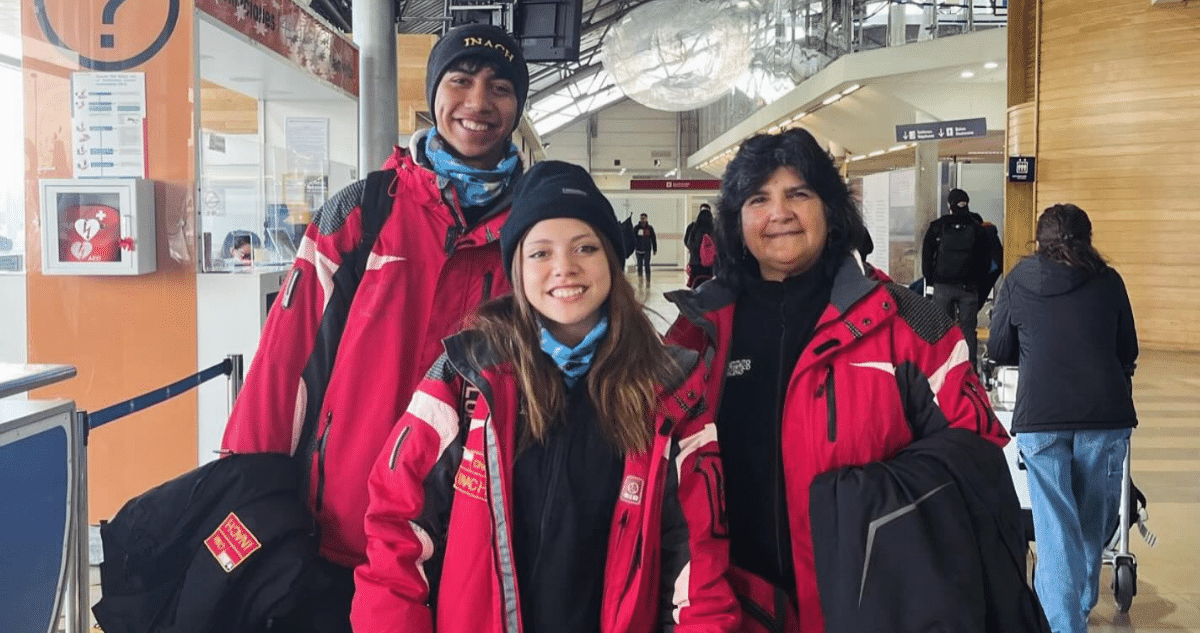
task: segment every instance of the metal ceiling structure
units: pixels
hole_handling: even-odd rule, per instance
[[[842,53],[886,46],[889,8],[900,4],[909,13],[933,15],[934,32],[921,34],[920,17],[907,25],[909,41],[973,30],[986,22],[997,27],[1005,23],[1007,0],[937,0],[930,2],[890,0],[700,0],[717,2],[731,10],[752,10],[758,15],[749,23],[756,52],[750,71],[738,88],[760,107],[784,94]],[[582,0],[579,56],[574,62],[530,63],[530,86],[527,111],[537,131],[544,135],[578,121],[625,98],[601,63],[601,49],[606,34],[629,12],[654,0]],[[522,0],[395,0],[398,33],[441,34],[457,10],[508,11],[505,23],[512,32],[513,10]],[[310,0],[310,6],[335,26],[349,30],[352,0]]]

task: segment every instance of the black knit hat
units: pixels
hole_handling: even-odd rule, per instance
[[[426,92],[431,115],[435,117],[434,102],[438,85],[445,72],[457,61],[465,57],[478,57],[499,67],[497,75],[513,82],[518,108],[518,119],[523,111],[528,93],[529,73],[521,48],[515,39],[501,28],[486,24],[466,24],[449,30],[435,45],[429,55],[426,74]]]
[[[950,190],[947,200],[950,207],[954,209],[965,207],[969,202],[969,195],[963,190],[958,188]],[[964,203],[961,206],[960,203]]]
[[[573,218],[587,223],[611,243],[619,258],[625,257],[620,228],[612,205],[600,191],[590,175],[580,166],[560,161],[546,161],[534,165],[518,181],[514,189],[511,212],[500,230],[500,241],[506,274],[511,277],[512,261],[520,241],[528,230],[540,221],[555,218]]]

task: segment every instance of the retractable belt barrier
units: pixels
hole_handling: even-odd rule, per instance
[[[236,366],[241,364],[228,357],[220,363],[164,387],[102,409],[87,414],[88,428],[95,429],[101,426],[179,395],[209,380],[222,375],[233,375]]]

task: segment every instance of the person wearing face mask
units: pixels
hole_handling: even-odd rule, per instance
[[[509,290],[497,237],[510,209],[511,194],[525,167],[511,138],[526,102],[529,76],[519,43],[501,28],[474,23],[449,30],[433,47],[427,63],[427,96],[436,126],[414,135],[407,149],[396,148],[381,171],[338,192],[319,209],[301,241],[294,265],[267,320],[257,352],[225,430],[222,446],[226,453],[276,452],[296,455],[303,475],[308,501],[319,527],[320,550],[331,585],[281,626],[326,631],[349,631],[349,607],[353,590],[352,569],[367,560],[363,520],[367,506],[366,482],[372,464],[427,368],[441,353],[441,339],[457,330],[474,306]]]
[[[582,167],[551,160],[534,166],[516,188],[512,212],[501,231],[502,247],[514,294],[481,305],[466,330],[444,340],[445,352],[429,370],[376,462],[369,481],[370,504],[366,519],[368,561],[357,569],[353,619],[355,633],[406,631],[417,633],[572,633],[733,632],[740,612],[724,576],[728,561],[721,469],[711,411],[703,405],[703,378],[697,353],[663,345],[622,272],[621,231],[611,206]]]
[[[1001,448],[1008,440],[972,367],[962,334],[942,311],[910,291],[867,272],[857,250],[865,246],[866,228],[851,193],[830,156],[806,130],[796,128],[777,134],[759,134],[744,141],[724,174],[716,221],[717,257],[716,278],[696,288],[666,295],[681,311],[667,339],[713,358],[705,400],[715,409],[730,517],[731,582],[744,608],[743,632],[776,631],[815,633],[830,631],[927,631],[947,613],[977,614],[971,605],[954,601],[963,592],[943,577],[931,582],[921,575],[931,562],[914,555],[911,573],[873,560],[869,575],[851,560],[865,550],[855,537],[868,534],[868,524],[897,509],[888,504],[944,482],[910,481],[901,474],[877,482],[874,473],[906,471],[893,462],[921,442],[939,442],[935,455],[957,454],[959,463],[984,462],[1000,476],[1008,476]],[[889,536],[887,553],[919,545]],[[854,608],[842,609],[845,580],[853,585]],[[1010,484],[1004,507],[1019,517],[1019,505]],[[900,596],[904,589],[930,592],[911,603]],[[861,487],[836,495],[843,476]],[[980,586],[957,580],[973,597],[984,594]],[[975,531],[967,529],[955,534],[974,547]],[[824,489],[836,502],[809,503]],[[912,484],[899,491],[889,489],[897,480]],[[1023,587],[1014,565],[1009,580]],[[905,620],[900,605],[918,612]],[[818,578],[831,567],[835,574]]]

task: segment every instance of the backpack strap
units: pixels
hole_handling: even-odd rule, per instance
[[[317,429],[325,392],[345,324],[375,242],[382,227],[390,215],[393,206],[391,188],[396,176],[395,169],[370,172],[367,176],[359,205],[362,227],[362,235],[356,247],[342,256],[344,265],[353,270],[353,275],[335,280],[341,291],[335,294],[338,299],[327,306],[313,352],[302,373],[302,377],[309,388],[309,397],[295,454],[301,464],[302,472],[307,472],[316,448]],[[305,476],[303,483],[305,495],[310,481]]]
[[[396,178],[395,169],[370,172],[365,181],[365,186],[360,208],[362,220],[362,237],[356,250],[357,255],[355,265],[357,279],[361,280],[372,248],[384,223],[391,213],[393,204],[390,189]]]

